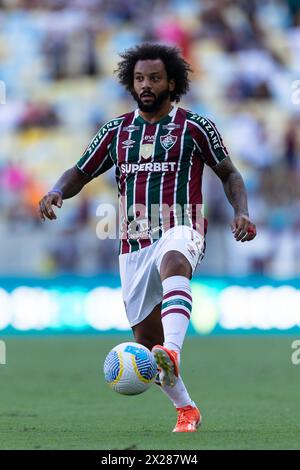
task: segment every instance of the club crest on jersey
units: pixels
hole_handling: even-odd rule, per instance
[[[164,149],[168,151],[169,150],[174,146],[177,140],[177,136],[173,136],[172,134],[168,134],[164,136],[161,136],[160,138],[160,142]]]
[[[147,159],[151,157],[153,153],[153,149],[154,145],[152,144],[144,144],[140,146],[142,147],[141,148],[140,153],[143,159]]]

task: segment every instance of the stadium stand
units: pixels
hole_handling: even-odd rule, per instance
[[[157,0],[1,0],[0,5],[0,77],[6,88],[6,103],[0,105],[0,242],[1,274],[48,275],[55,273],[95,274],[102,271],[117,272],[118,240],[99,241],[95,235],[97,221],[96,210],[100,202],[117,202],[113,170],[88,185],[79,197],[65,203],[56,223],[42,223],[37,219],[36,206],[39,199],[54,183],[63,171],[75,163],[96,131],[105,121],[126,111],[134,105],[130,97],[119,85],[113,73],[118,61],[118,53],[142,40],[179,45],[194,70],[190,92],[181,105],[209,117],[216,122],[232,157],[245,179],[249,196],[250,211],[258,228],[258,238],[245,249],[235,244],[230,231],[231,209],[224,199],[222,186],[210,170],[205,171],[204,193],[209,224],[207,255],[199,270],[206,274],[270,274],[281,276],[297,276],[300,272],[300,94],[297,90],[300,85],[300,9],[298,0],[223,0],[217,1],[177,0],[173,1]],[[220,255],[217,259],[214,255],[216,246]]]

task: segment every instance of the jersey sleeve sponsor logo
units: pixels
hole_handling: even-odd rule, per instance
[[[160,138],[160,142],[163,148],[168,151],[169,150],[174,146],[177,140],[177,136],[173,136],[172,134],[168,134],[165,136],[161,136]]]
[[[220,136],[216,129],[211,123],[208,119],[206,119],[203,117],[196,114],[194,114],[189,118],[193,121],[197,122],[206,133],[207,136],[214,150],[225,147],[221,144],[220,137]]]
[[[121,120],[112,120],[107,123],[101,128],[92,141],[86,151],[90,154],[98,147],[102,140],[105,135],[111,130],[117,128],[120,124]]]

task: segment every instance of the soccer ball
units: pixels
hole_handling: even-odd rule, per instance
[[[124,395],[136,395],[145,392],[151,385],[155,379],[157,371],[157,366],[153,355],[147,348],[140,344],[132,342],[125,342],[114,347],[108,354],[104,363],[104,372],[105,380],[112,389],[117,392]]]

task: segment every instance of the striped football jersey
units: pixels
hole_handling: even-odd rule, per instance
[[[204,165],[214,166],[226,158],[228,154],[221,137],[214,123],[208,119],[181,108],[173,107],[172,111],[158,122],[150,124],[140,116],[138,110],[125,114],[106,123],[95,136],[77,164],[80,170],[91,177],[96,177],[114,166],[119,198],[120,253],[128,253],[149,246],[167,230],[177,225],[189,225],[204,235],[207,223],[202,213],[202,177]]]

